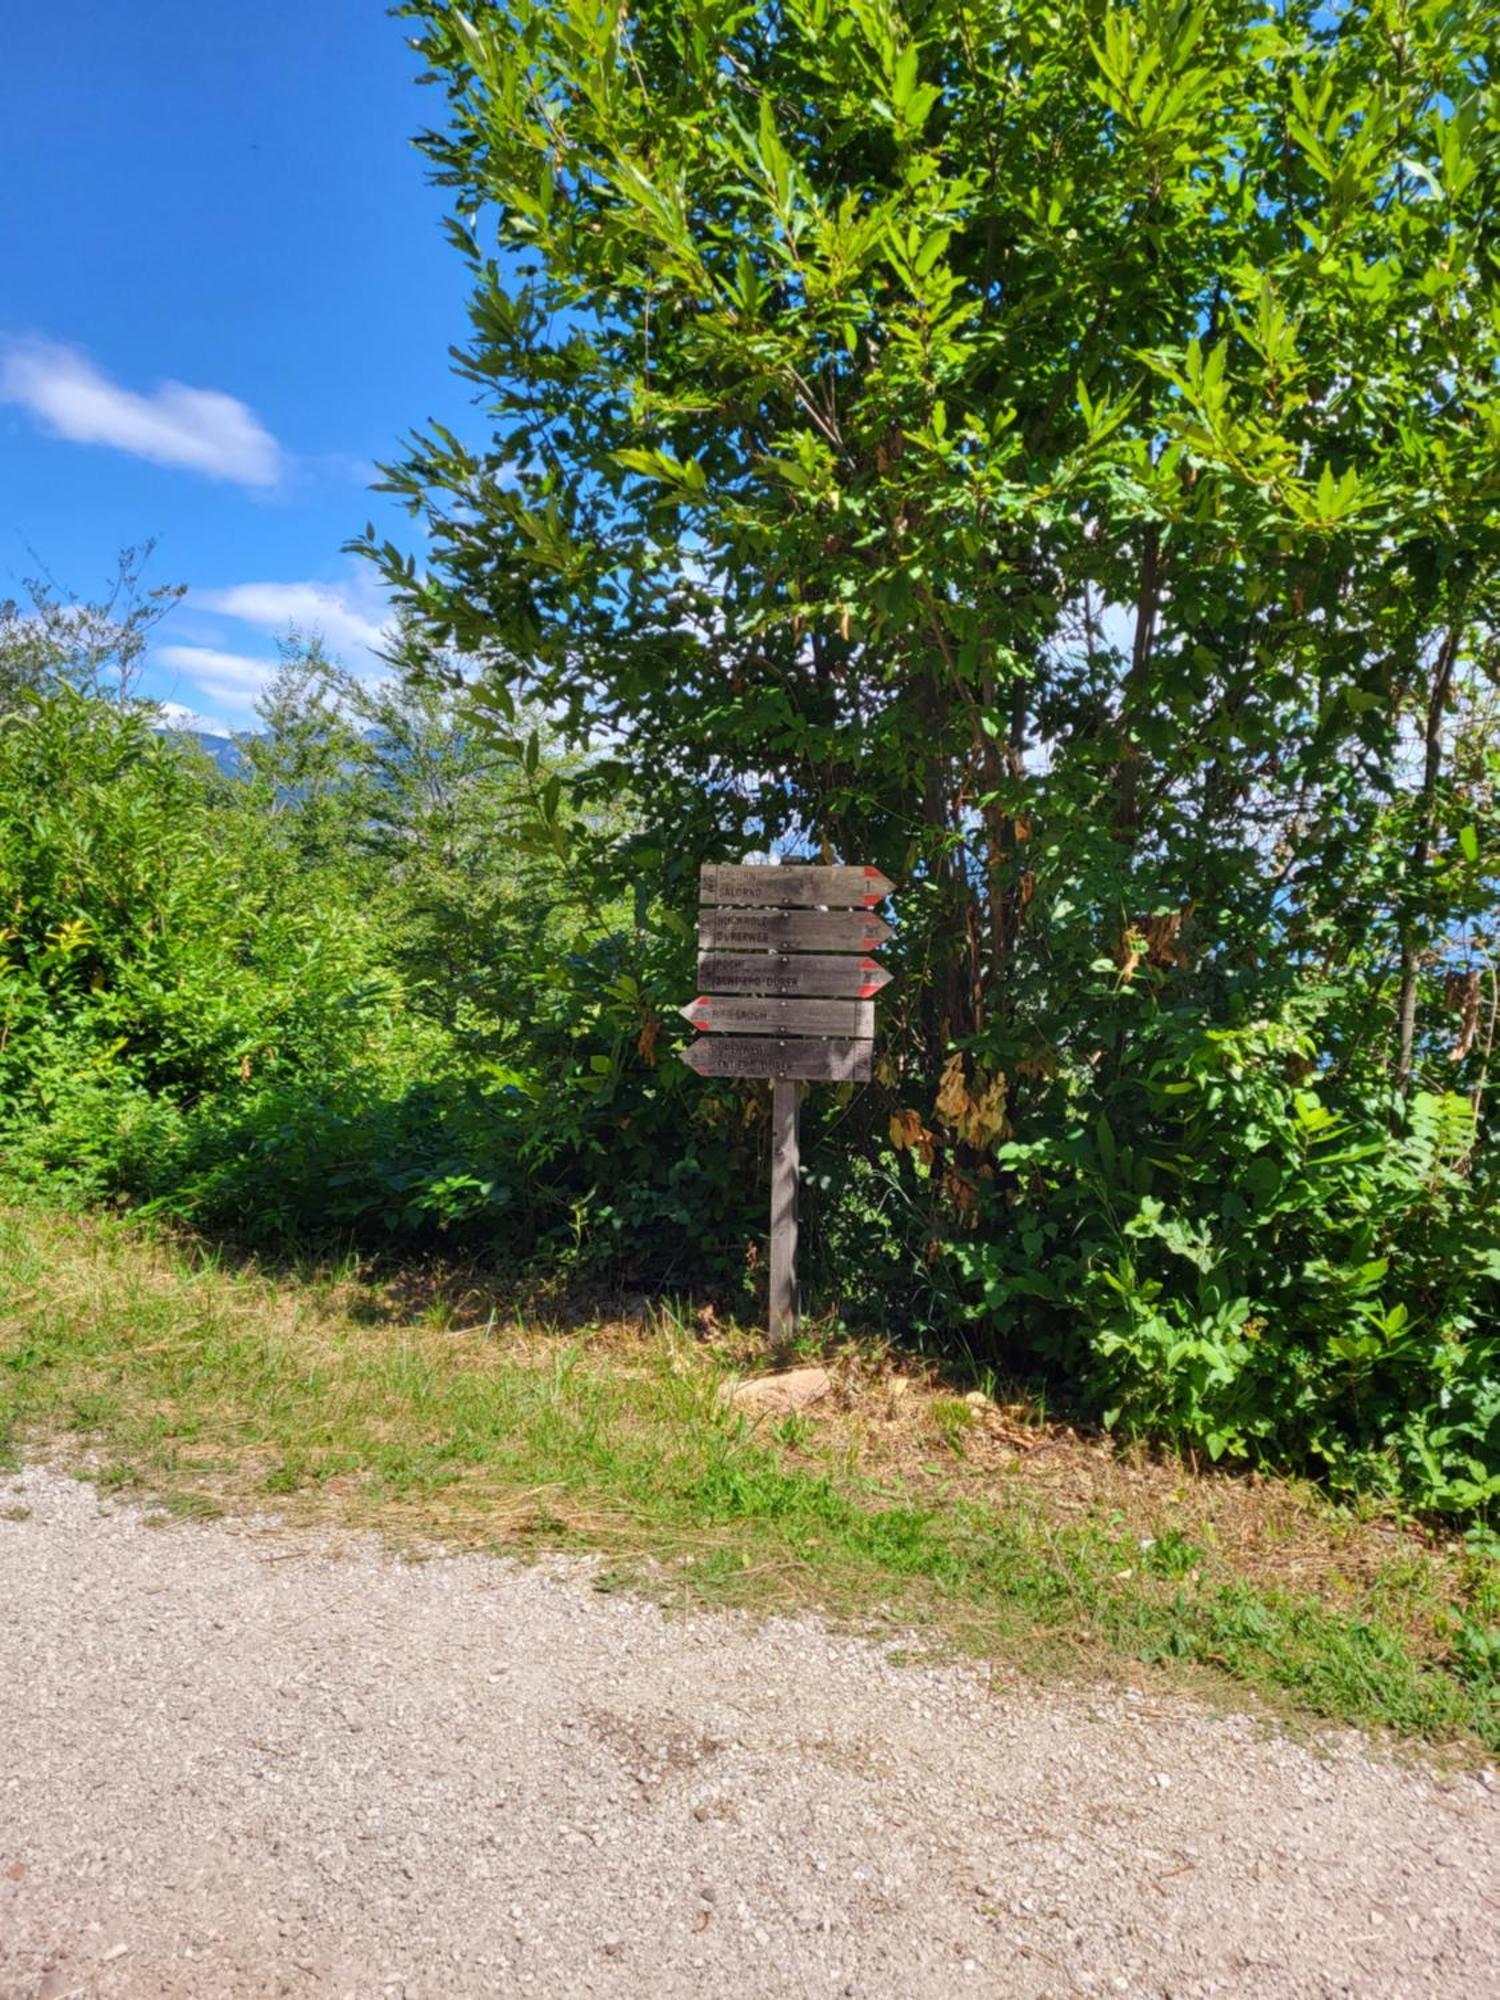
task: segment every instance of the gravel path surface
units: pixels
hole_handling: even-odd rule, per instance
[[[1348,1739],[1322,1755],[1177,1702],[1037,1692],[966,1670],[905,1667],[813,1623],[665,1617],[646,1603],[593,1591],[586,1562],[523,1568],[471,1556],[404,1564],[364,1541],[295,1538],[265,1523],[158,1526],[71,1480],[38,1470],[0,1484],[0,1997],[389,1995],[682,1996],[945,2000],[948,1995],[1441,1995],[1450,2000],[1500,1994],[1500,1796],[1483,1777],[1439,1778],[1362,1755]]]

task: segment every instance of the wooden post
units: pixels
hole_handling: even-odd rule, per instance
[[[698,996],[678,1011],[702,1036],[680,1052],[683,1062],[702,1077],[768,1078],[773,1084],[769,1329],[772,1348],[784,1351],[798,1333],[799,1301],[796,1268],[799,1179],[798,1106],[803,1081],[850,1085],[871,1081],[876,996],[892,976],[870,953],[893,937],[891,926],[874,913],[895,886],[875,865],[788,863],[705,864],[700,870]]]
[[[775,1077],[773,1084],[773,1140],[771,1190],[770,1296],[769,1331],[773,1347],[785,1347],[795,1338],[798,1324],[798,1303],[796,1266],[799,1165],[798,1124],[798,1082],[788,1077]]]

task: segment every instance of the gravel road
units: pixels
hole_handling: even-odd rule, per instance
[[[976,1995],[1440,1995],[1453,2000],[1500,1994],[1500,1794],[1484,1776],[1439,1777],[1364,1754],[1349,1738],[1316,1754],[1250,1724],[1118,1689],[1090,1695],[1041,1692],[963,1669],[910,1667],[812,1623],[664,1616],[649,1604],[596,1591],[583,1561],[524,1568],[472,1556],[403,1563],[362,1540],[294,1537],[268,1523],[159,1526],[73,1480],[35,1469],[0,1486],[0,1997],[57,2000],[66,1994],[228,2000],[251,1995],[596,1996],[920,2000]]]

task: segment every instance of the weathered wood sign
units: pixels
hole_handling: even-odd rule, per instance
[[[699,922],[698,941],[701,951],[749,951],[870,952],[889,940],[893,934],[890,926],[873,913],[860,910],[836,911],[772,911],[729,907],[706,910]]]
[[[895,885],[877,868],[846,866],[791,866],[784,870],[761,864],[704,866],[700,873],[700,903],[704,905],[733,904],[797,908],[850,907],[872,909],[890,894]]]
[[[761,1037],[745,1037],[731,1039],[701,1038],[683,1051],[683,1059],[701,1075],[782,1078],[836,1082],[870,1081],[872,1042],[867,1040]]]
[[[720,1034],[830,1035],[872,1040],[874,1032],[874,1000],[752,998],[702,996],[678,1011],[695,1027]]]
[[[799,1170],[797,1116],[799,1082],[863,1083],[871,1078],[876,995],[892,975],[867,954],[892,937],[891,927],[873,913],[894,886],[880,870],[869,866],[727,864],[704,866],[700,875],[699,996],[679,1012],[705,1035],[685,1049],[682,1059],[702,1076],[763,1077],[773,1080],[770,1328],[773,1341],[782,1344],[795,1334],[797,1321],[796,1250]]]
[[[870,958],[781,954],[710,954],[700,955],[698,971],[699,985],[707,992],[870,998],[890,981],[891,973]]]

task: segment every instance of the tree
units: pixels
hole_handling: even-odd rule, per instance
[[[0,714],[13,707],[26,691],[45,692],[63,685],[124,705],[132,700],[152,631],[185,593],[185,586],[145,584],[145,573],[155,546],[150,542],[121,552],[114,576],[101,600],[90,604],[62,590],[49,575],[26,579],[24,600],[0,601]]]
[[[1367,7],[1182,0],[803,0],[580,6],[549,0],[460,7],[416,0],[405,8],[446,114],[420,141],[455,206],[450,231],[473,276],[472,330],[459,362],[486,412],[485,442],[422,432],[388,482],[425,522],[428,567],[365,538],[414,619],[487,666],[499,700],[537,699],[580,739],[604,728],[637,796],[684,902],[696,862],[774,843],[878,863],[902,884],[901,981],[885,1060],[892,1136],[977,1309],[1072,1358],[1081,1326],[1101,1374],[1177,1380],[1222,1450],[1248,1434],[1224,1408],[1279,1365],[1237,1329],[1273,1326],[1289,1340],[1364,1312],[1371,1289],[1447,1339],[1491,1278],[1484,1047],[1495,1026],[1495,619],[1500,580],[1495,4],[1381,0]],[[1262,1154],[1275,1128],[1306,1175],[1307,1097],[1336,1104],[1393,1172],[1403,1144],[1471,1173],[1473,1239],[1438,1278],[1418,1254],[1420,1173],[1363,1234],[1353,1195],[1308,1203],[1274,1254],[1248,1246],[1248,1218],[1275,1205]],[[1289,1288],[1284,1259],[1318,1264],[1344,1275]],[[1247,1124],[1221,1152],[1217,1123],[1232,1100]],[[1355,1362],[1335,1396],[1368,1396]]]
[[[622,728],[632,773],[703,848],[798,837],[922,881],[933,930],[926,1055],[981,1030],[1016,1059],[1024,930],[1068,899],[1090,960],[1138,915],[1191,909],[1203,944],[1243,931],[1256,851],[1330,825],[1397,784],[1405,718],[1443,719],[1455,661],[1493,662],[1497,329],[1492,309],[1497,150],[1487,91],[1496,9],[1398,4],[1356,9],[1008,4],[568,7],[519,3],[474,10],[414,4],[421,51],[448,89],[449,125],[422,142],[455,200],[454,236],[474,272],[474,335],[463,362],[495,420],[487,450],[429,433],[391,482],[427,515],[436,561],[423,582],[387,547],[386,570],[437,628],[567,712],[575,729]],[[1413,962],[1429,835],[1416,839],[1394,921]],[[1304,861],[1289,853],[1273,879],[1283,902]],[[1416,783],[1432,818],[1443,763]]]
[[[353,679],[326,651],[321,636],[292,633],[281,643],[279,668],[254,703],[256,726],[237,738],[247,788],[242,802],[252,817],[268,819],[278,830],[281,844],[304,870],[327,869],[339,878],[349,872],[373,802],[363,769],[366,747],[344,694]]]

